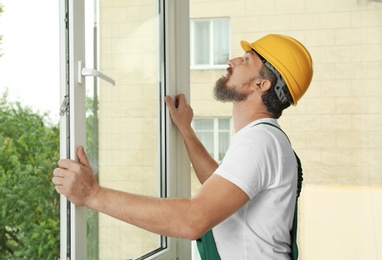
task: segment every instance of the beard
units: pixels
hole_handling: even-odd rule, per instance
[[[223,76],[215,82],[214,92],[214,96],[216,100],[224,102],[237,101],[244,101],[247,97],[247,95],[227,86],[227,83],[231,74],[229,70],[229,74],[225,77],[226,76]]]

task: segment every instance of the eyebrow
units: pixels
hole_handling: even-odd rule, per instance
[[[250,56],[254,56],[252,54],[258,55],[257,56],[260,60],[261,61],[262,61],[262,57],[254,50],[252,49],[248,51],[246,53],[245,51],[244,57],[246,55]]]
[[[248,56],[253,56],[250,54],[257,53],[252,50],[250,50],[246,52],[245,53],[243,56],[243,57],[247,55]]]
[[[245,55],[248,54],[257,53],[255,51],[251,50],[250,50],[246,52]]]

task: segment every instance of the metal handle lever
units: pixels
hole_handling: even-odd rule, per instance
[[[79,73],[78,74],[78,83],[81,84],[82,84],[82,76],[86,77],[87,76],[91,76],[98,77],[108,82],[114,86],[115,86],[115,80],[104,74],[94,69],[87,68],[83,68],[84,64],[82,61],[79,61],[78,64]]]

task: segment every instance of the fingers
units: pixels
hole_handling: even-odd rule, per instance
[[[82,164],[84,166],[90,167],[90,163],[89,162],[83,146],[79,146],[77,149],[77,156],[80,164]]]
[[[178,107],[181,103],[182,105],[187,103],[187,102],[186,98],[184,94],[179,94],[176,96],[175,103],[175,107]]]
[[[59,168],[57,168],[53,171],[53,175],[56,177],[62,177],[62,178],[69,172],[77,173],[81,173],[84,169],[91,168],[90,164],[84,149],[82,145],[77,148],[77,152],[78,162],[75,161],[70,159],[62,159],[58,161],[58,164]]]
[[[74,185],[79,181],[76,177],[76,174],[70,170],[60,168],[56,168],[55,170],[54,168],[52,182],[55,186],[56,191],[69,199],[69,195],[73,194],[73,190],[78,188]],[[75,164],[79,165],[78,163]]]
[[[65,196],[70,201],[77,205],[83,205],[90,193],[92,189],[96,183],[91,167],[83,146],[79,146],[77,149],[78,162],[70,159],[63,159],[59,160],[58,164],[58,168],[54,169],[52,181],[55,186],[56,191],[61,194]]]
[[[79,163],[84,166],[90,167],[90,164],[84,149],[83,146],[79,146],[77,149],[77,155]],[[60,159],[58,162],[59,169],[60,168],[65,169],[69,169],[73,168],[76,164],[76,163],[74,160],[70,159]]]
[[[78,164],[72,160],[67,159],[63,159],[58,162],[59,167],[54,169],[53,172],[53,174],[52,181],[55,186],[63,186],[67,180],[71,179],[71,171],[68,169],[73,168],[72,163],[73,165]]]
[[[171,97],[169,96],[167,96],[164,98],[164,102],[165,100],[166,105],[170,111],[170,112],[174,110],[175,108],[174,102],[173,101]]]
[[[178,101],[176,100],[177,96],[176,98],[175,96],[175,104],[173,100],[170,96],[166,96],[164,100],[166,104],[167,108],[168,108],[171,115],[173,118],[176,115],[177,111]]]
[[[54,177],[62,177],[65,175],[60,172],[63,171],[61,168],[55,168],[57,169],[54,169],[53,173]]]
[[[53,172],[53,175],[52,182],[55,186],[56,191],[61,194],[65,193],[64,192],[63,186],[65,173],[63,172],[64,170],[60,168],[56,168]]]
[[[175,111],[178,107],[182,105],[187,104],[187,102],[186,98],[184,94],[179,94],[175,97],[174,101],[170,96],[165,96],[164,100],[167,106],[171,113]]]

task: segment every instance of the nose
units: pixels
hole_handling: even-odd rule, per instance
[[[241,64],[243,59],[242,57],[239,57],[232,59],[228,61],[228,65],[231,67],[235,67],[237,64]]]

